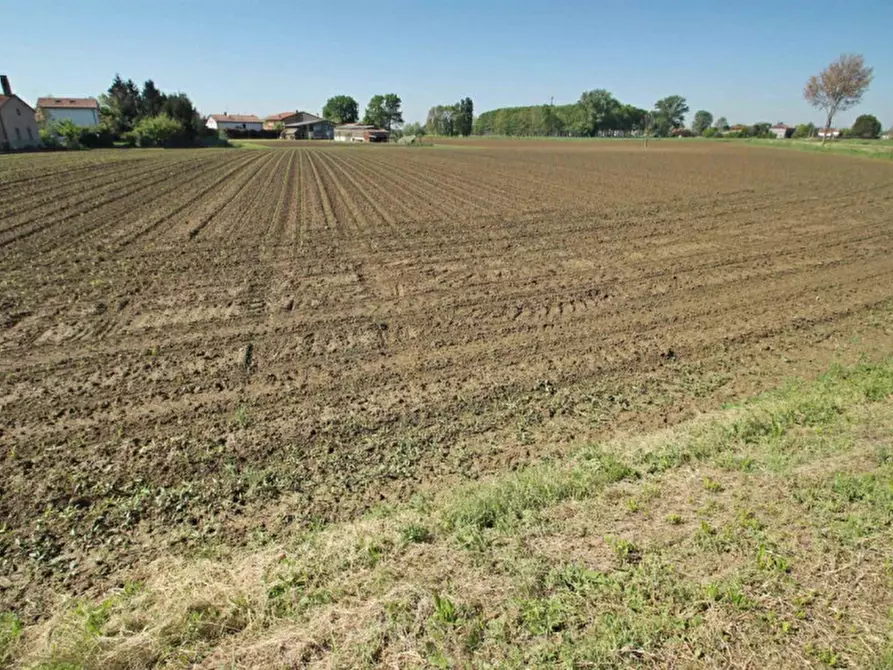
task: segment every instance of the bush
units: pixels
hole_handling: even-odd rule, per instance
[[[39,130],[39,134],[41,142],[45,148],[52,149],[60,148],[61,146],[59,138],[52,129],[48,127],[44,127]]]
[[[793,135],[794,138],[807,138],[812,137],[815,133],[815,125],[812,123],[805,124],[801,124],[797,125]]]
[[[707,127],[702,133],[702,137],[711,138],[716,136],[718,132],[716,128],[712,127]]]
[[[674,128],[671,132],[671,137],[693,137],[693,132],[686,128]]]
[[[139,121],[134,130],[140,147],[167,147],[187,144],[187,140],[181,123],[166,115],[162,114],[157,116],[145,118]]]
[[[87,128],[81,128],[78,137],[78,144],[83,147],[88,148],[109,148],[114,146],[114,135],[107,127],[101,126],[95,126]]]
[[[871,115],[860,115],[857,119],[850,131],[849,136],[865,139],[876,139],[880,136],[882,128],[881,124],[875,116]]]

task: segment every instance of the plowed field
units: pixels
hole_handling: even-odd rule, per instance
[[[893,335],[893,164],[708,143],[542,143],[482,143],[472,148],[302,146],[256,151],[124,151],[0,157],[0,444],[0,611],[51,584],[77,592],[157,554],[219,543],[259,542],[286,526],[352,516],[383,500],[405,499],[429,487],[518,465],[614,431],[678,421],[701,409],[763,389],[790,375],[816,373],[832,361],[889,349]]]

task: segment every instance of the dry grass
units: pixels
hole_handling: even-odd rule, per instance
[[[132,576],[133,582],[100,600],[62,603],[53,617],[39,625],[13,628],[13,618],[3,619],[0,654],[18,666],[50,668],[227,667],[583,667],[891,667],[893,648],[893,362],[834,370],[817,383],[792,385],[742,406],[650,436],[619,440],[586,450],[567,462],[548,463],[354,522],[316,529],[264,549],[196,560],[165,559]]]

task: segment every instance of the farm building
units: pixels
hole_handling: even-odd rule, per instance
[[[213,114],[209,116],[206,122],[207,127],[214,130],[229,130],[258,131],[262,130],[263,126],[261,119],[254,115],[230,115],[225,113],[223,114]]]
[[[263,130],[275,130],[279,125],[284,126],[311,120],[319,120],[320,117],[298,110],[294,110],[272,115],[265,117],[263,121]]]
[[[100,121],[100,106],[97,100],[93,98],[66,98],[44,97],[37,100],[37,113],[39,120],[50,122],[68,120],[80,127],[89,127],[98,125]]]
[[[824,128],[820,128],[816,130],[816,137],[821,138],[835,139],[839,137],[841,133],[840,129],[830,128],[826,129]]]
[[[304,139],[317,140],[329,140],[333,139],[335,125],[330,121],[316,117],[315,119],[307,119],[300,121],[286,124],[281,137],[285,139],[293,139],[300,140]]]
[[[783,124],[776,124],[770,128],[770,132],[774,135],[776,139],[784,139],[788,138],[792,136],[796,128]]]
[[[0,80],[2,87],[2,94],[0,94],[0,150],[17,149],[40,146],[39,133],[34,110],[20,98],[12,92],[9,80],[6,75],[1,75]]]
[[[389,131],[370,125],[356,123],[354,124],[345,124],[334,128],[334,140],[344,142],[387,142],[389,137]]]

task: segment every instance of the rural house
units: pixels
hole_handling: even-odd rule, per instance
[[[770,132],[773,134],[776,139],[784,139],[788,138],[792,135],[796,128],[783,124],[776,124],[770,128]]]
[[[98,101],[93,98],[64,98],[44,97],[37,100],[37,113],[39,120],[49,122],[69,120],[77,126],[82,127],[90,127],[98,125],[100,121],[100,107]]]
[[[840,129],[830,128],[826,129],[824,128],[820,128],[816,130],[816,137],[820,138],[824,138],[835,139],[839,137],[841,133]]]
[[[222,114],[213,114],[209,116],[206,122],[206,126],[211,129],[220,131],[225,130],[258,131],[262,130],[263,126],[261,119],[254,115],[230,115],[226,113]]]
[[[387,142],[389,137],[388,131],[371,125],[355,123],[341,125],[334,128],[334,140],[344,142]]]
[[[276,114],[265,117],[263,121],[263,130],[271,131],[276,130],[279,125],[283,126],[288,123],[295,123],[301,121],[302,112],[295,110],[297,111],[289,111]]]
[[[333,139],[335,126],[332,122],[312,114],[305,112],[298,112],[285,123],[281,137],[285,139],[294,139],[298,140],[307,139],[316,139],[329,140]]]
[[[0,85],[2,85],[2,94],[0,94],[0,150],[19,149],[39,146],[40,142],[34,109],[12,92],[9,80],[6,75],[0,75]]]

